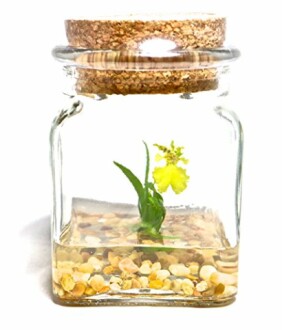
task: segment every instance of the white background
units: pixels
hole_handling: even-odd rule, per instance
[[[130,1],[130,6],[122,6],[122,1],[70,1],[11,0],[0,2],[0,57],[1,61],[0,86],[1,104],[0,133],[1,149],[0,158],[1,174],[0,187],[1,197],[0,242],[1,246],[0,273],[1,328],[11,329],[17,326],[39,329],[58,327],[69,329],[88,329],[102,327],[106,329],[177,329],[236,329],[262,326],[271,329],[281,329],[282,259],[281,200],[282,171],[281,88],[281,40],[282,24],[278,1],[214,1],[211,6],[209,1],[160,1],[156,0]],[[241,48],[242,54],[237,76],[237,95],[234,99],[234,105],[244,126],[245,138],[242,223],[241,230],[240,275],[238,300],[232,306],[216,309],[169,308],[69,308],[56,305],[52,302],[50,294],[50,248],[49,217],[51,205],[51,182],[49,168],[49,155],[48,136],[51,121],[59,109],[57,99],[60,90],[56,83],[56,68],[49,52],[55,44],[65,44],[63,18],[89,17],[103,10],[111,14],[124,8],[137,13],[141,8],[155,11],[159,8],[166,8],[170,11],[180,11],[185,6],[191,10],[219,10],[230,15],[230,42]]]

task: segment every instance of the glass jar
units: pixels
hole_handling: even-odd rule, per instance
[[[66,305],[157,305],[180,306],[212,306],[225,305],[234,301],[237,290],[242,144],[242,130],[238,118],[227,106],[230,65],[240,55],[237,49],[224,46],[225,32],[225,18],[214,14],[188,14],[174,17],[138,17],[90,20],[66,20],[66,29],[69,46],[55,48],[53,54],[62,64],[66,80],[64,92],[67,104],[54,120],[51,132],[51,160],[54,192],[53,215],[53,289],[55,301]]]

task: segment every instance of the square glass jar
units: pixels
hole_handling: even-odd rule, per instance
[[[227,108],[229,72],[231,64],[240,54],[235,48],[224,47],[225,18],[211,14],[190,14],[185,17],[169,19],[130,19],[81,21],[77,20],[65,21],[69,46],[54,48],[53,55],[62,62],[68,87],[65,91],[67,104],[54,120],[51,132],[51,159],[54,191],[53,216],[53,286],[55,302],[68,305],[155,305],[178,306],[221,306],[234,301],[237,290],[242,150],[242,129],[236,114]]]

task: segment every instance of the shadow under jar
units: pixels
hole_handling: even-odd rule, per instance
[[[51,131],[51,158],[53,181],[53,283],[54,301],[68,305],[155,305],[180,306],[220,306],[234,302],[237,291],[242,145],[242,130],[237,116],[227,108],[229,73],[231,64],[239,55],[238,50],[224,46],[226,18],[211,14],[189,14],[170,18],[132,17],[128,19],[66,20],[66,29],[69,45],[56,47],[52,54],[62,63],[66,82],[64,92],[67,105],[54,120]]]

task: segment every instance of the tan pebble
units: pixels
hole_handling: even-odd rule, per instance
[[[202,281],[198,283],[197,282],[196,289],[197,291],[202,292],[207,290],[208,288],[208,283],[206,281]]]
[[[69,292],[69,291],[73,290],[74,286],[75,286],[75,282],[72,276],[73,275],[67,274],[63,274],[60,281],[61,285],[65,291]]]
[[[88,286],[85,290],[84,294],[88,296],[92,296],[92,295],[96,294],[96,292],[93,288]]]
[[[110,266],[106,266],[103,270],[103,272],[105,275],[109,275],[115,272],[116,268],[112,267],[114,266],[108,265]]]
[[[150,281],[149,286],[150,288],[155,289],[161,289],[163,285],[163,281],[159,280],[155,279],[157,280],[154,280]]]
[[[147,277],[143,276],[141,276],[141,278],[140,276],[138,280],[140,283],[142,288],[147,288],[149,283],[149,281]]]
[[[141,284],[140,283],[137,279],[133,278],[132,281],[132,288],[141,288]]]
[[[173,275],[178,276],[186,276],[190,274],[190,272],[189,268],[188,268],[183,264],[173,264],[169,266],[169,270]]]
[[[185,282],[183,282],[181,286],[182,292],[183,290],[184,295],[188,296],[192,296],[194,291],[193,287],[192,287],[188,284]]]
[[[185,284],[192,286],[190,287],[194,288],[194,284],[190,279],[186,278],[187,279],[184,279],[182,283],[187,283]]]
[[[121,257],[116,255],[116,254],[111,251],[108,254],[108,259],[110,263],[113,267],[118,267],[119,262],[121,261]]]
[[[153,262],[151,269],[153,270],[151,271],[156,271],[161,270],[161,263],[160,262],[156,262],[154,264]]]
[[[90,279],[89,283],[92,288],[97,292],[101,292],[100,291],[105,285],[105,283],[104,278],[100,275],[95,275]]]
[[[139,271],[141,274],[146,275],[150,274],[152,270],[151,269],[150,265],[147,263],[143,263],[139,269]]]
[[[156,279],[158,279],[162,281],[164,280],[170,276],[170,272],[167,270],[158,270],[156,273]]]
[[[109,282],[112,283],[116,283],[120,285],[121,285],[123,281],[122,280],[122,279],[116,276],[113,276],[111,277]]]
[[[75,271],[72,275],[75,282],[87,282],[89,280],[90,276],[90,274],[89,273],[85,273],[77,271]]]
[[[190,264],[189,267],[190,273],[193,275],[197,275],[199,271],[199,267],[200,268],[198,263],[194,262]]]
[[[130,258],[125,258],[120,261],[118,265],[119,269],[123,272],[131,273],[135,273],[138,272],[139,268]]]
[[[88,259],[88,264],[92,265],[94,273],[95,272],[100,272],[102,270],[103,262],[94,256],[93,256]]]
[[[181,290],[182,284],[182,280],[178,279],[174,280],[173,279],[171,289],[175,292],[180,292]]]
[[[163,290],[170,290],[171,289],[172,281],[171,280],[167,278],[167,279],[164,280],[163,285]]]
[[[221,283],[219,283],[215,288],[214,294],[216,295],[220,295],[223,294],[224,290],[225,290],[225,286]]]
[[[216,269],[214,266],[210,265],[203,265],[200,270],[200,273],[199,274],[202,279],[206,281],[209,281],[212,274],[218,271]]]
[[[131,289],[132,285],[132,280],[128,279],[129,280],[124,280],[122,287],[123,290],[126,290]]]
[[[81,256],[83,260],[83,262],[87,262],[88,260],[91,255],[87,252],[81,252]]]
[[[210,276],[210,280],[212,283],[217,285],[217,284],[221,283],[225,285],[232,285],[237,284],[237,277],[231,274],[227,274],[219,272],[215,272]]]
[[[87,286],[84,282],[80,282],[76,283],[72,291],[71,292],[73,296],[77,297],[81,297],[84,293]]]
[[[110,290],[115,291],[120,291],[121,290],[121,286],[117,283],[111,283],[110,286]]]
[[[79,273],[80,272],[87,273],[91,274],[94,270],[94,268],[92,264],[90,263],[85,263],[81,264],[78,268]]]

